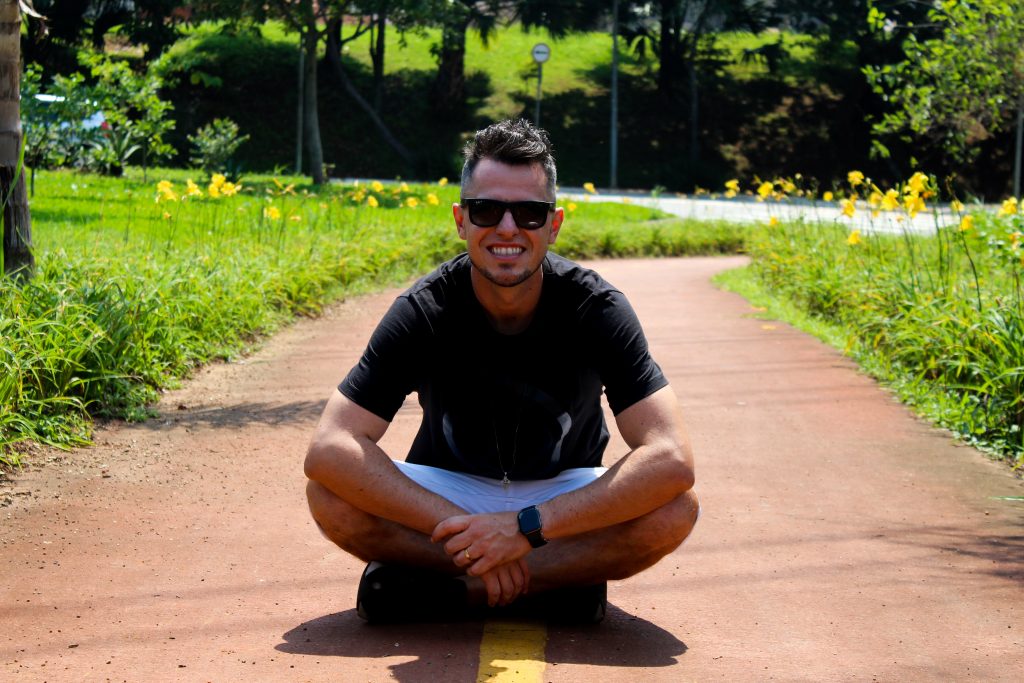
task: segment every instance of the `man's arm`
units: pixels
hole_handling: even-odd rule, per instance
[[[677,398],[669,385],[623,411],[615,419],[621,435],[631,450],[602,476],[589,485],[558,497],[538,506],[542,516],[544,537],[550,540],[574,535],[624,522],[644,515],[662,506],[694,486],[693,457]]]
[[[319,483],[348,503],[372,515],[393,521],[428,535],[442,519],[465,513],[462,509],[440,496],[423,488],[401,473],[388,456],[377,444],[389,426],[388,422],[350,400],[339,391],[335,391],[325,408],[307,453],[304,469],[307,477]]]
[[[644,515],[664,505],[691,488],[694,482],[693,458],[677,399],[671,388],[666,386],[621,412],[615,419],[621,434],[631,450],[601,477],[587,486],[557,497],[538,506],[543,520],[543,535],[550,540],[572,536],[618,524]],[[467,567],[467,574],[478,575],[495,566],[526,555],[531,547],[519,532],[515,513],[500,513],[496,515],[461,516],[445,520],[434,530],[433,539],[448,538],[445,547],[457,565]],[[470,564],[457,554],[468,545],[472,547],[474,557],[480,557]]]

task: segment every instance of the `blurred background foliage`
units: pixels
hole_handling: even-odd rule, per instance
[[[358,2],[295,0],[208,0],[185,4],[168,0],[37,0],[36,7],[47,19],[47,33],[30,26],[23,34],[24,62],[36,71],[39,92],[61,92],[61,78],[83,78],[81,92],[109,97],[111,63],[127,66],[143,84],[157,83],[159,99],[169,105],[158,126],[144,106],[122,116],[121,127],[134,127],[132,144],[94,156],[115,174],[124,163],[145,164],[144,154],[184,167],[190,159],[189,137],[216,119],[232,120],[249,140],[238,148],[232,163],[240,173],[295,169],[299,94],[304,81],[299,61],[314,53],[318,139],[327,176],[426,178],[457,175],[461,142],[475,130],[498,118],[534,115],[537,72],[529,51],[537,41],[550,44],[553,56],[544,68],[541,124],[555,140],[563,184],[607,183],[609,166],[612,0],[511,1],[369,0]],[[690,192],[696,187],[720,187],[728,178],[814,177],[824,189],[857,167],[880,181],[894,182],[920,167],[951,181],[960,196],[999,198],[1011,190],[1014,141],[1012,115],[996,121],[967,111],[959,122],[971,154],[950,147],[948,135],[919,124],[902,125],[909,97],[893,92],[923,75],[912,60],[930,40],[946,38],[958,28],[941,11],[944,6],[900,0],[828,0],[812,4],[786,0],[664,0],[640,3],[622,0],[619,6],[619,186]],[[310,122],[307,117],[303,170],[310,173]],[[1022,80],[1002,58],[1008,76],[1001,83]],[[987,94],[1012,99],[1012,91]]]

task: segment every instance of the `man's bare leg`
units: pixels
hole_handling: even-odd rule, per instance
[[[530,574],[530,592],[536,592],[574,585],[587,585],[628,578],[651,566],[680,545],[690,534],[696,522],[699,508],[698,499],[692,491],[688,491],[662,507],[631,521],[569,539],[557,540],[531,552],[527,557]],[[316,482],[310,481],[306,489],[313,517],[327,538],[347,552],[363,560],[419,566],[453,575],[462,574],[439,544],[432,543],[428,536],[393,522],[370,515],[347,503]],[[485,601],[486,595],[480,579],[468,578],[467,585],[473,602]]]

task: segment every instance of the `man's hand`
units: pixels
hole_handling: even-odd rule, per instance
[[[514,593],[513,598],[526,590],[529,580],[526,564],[522,559],[531,549],[529,542],[519,531],[516,512],[453,516],[441,521],[434,529],[431,538],[433,542],[444,542],[444,548],[456,566],[464,569],[469,576],[478,576],[485,580],[491,604],[505,604],[511,600],[506,599],[510,593]]]
[[[529,572],[525,560],[521,558],[515,561],[499,566],[479,576],[484,582],[489,606],[502,606],[510,604],[521,595],[528,592],[529,582]]]

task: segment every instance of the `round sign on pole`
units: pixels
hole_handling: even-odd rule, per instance
[[[549,59],[551,51],[548,45],[544,43],[538,43],[532,48],[531,53],[533,59],[536,63],[541,64],[545,62]]]

